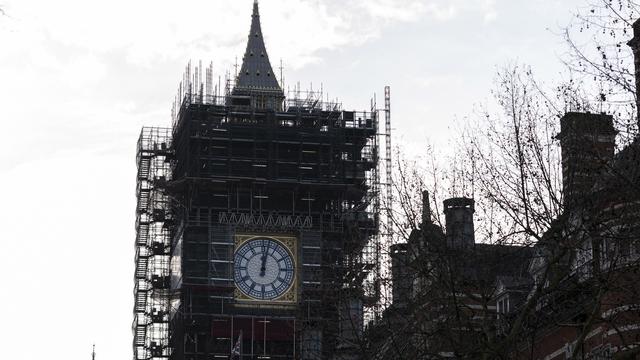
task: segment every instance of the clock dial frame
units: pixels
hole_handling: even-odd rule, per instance
[[[280,303],[285,302],[295,302],[297,298],[296,273],[296,238],[292,237],[260,235],[237,235],[234,256],[234,282],[236,287],[235,294],[236,300]]]

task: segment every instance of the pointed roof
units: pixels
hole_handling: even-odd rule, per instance
[[[236,88],[275,91],[281,92],[282,90],[274,73],[268,57],[261,28],[258,1],[254,0],[251,28],[249,34],[247,46],[242,65],[241,70],[238,74]]]

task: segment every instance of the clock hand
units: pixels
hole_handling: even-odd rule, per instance
[[[260,276],[263,277],[265,276],[266,267],[266,263],[267,255],[265,251],[261,259],[262,260],[260,272]]]
[[[260,276],[263,277],[265,276],[266,267],[267,249],[265,246],[264,241],[263,241],[261,245],[262,245],[262,252],[263,254],[261,258],[261,263]]]

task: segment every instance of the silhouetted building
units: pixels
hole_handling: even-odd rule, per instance
[[[444,201],[445,231],[431,220],[427,193],[423,193],[422,225],[412,232],[407,244],[394,245],[391,249],[394,302],[385,313],[372,336],[380,336],[372,345],[375,359],[403,359],[472,358],[482,358],[483,333],[494,330],[482,326],[488,321],[495,326],[496,311],[495,290],[497,279],[524,279],[528,278],[527,267],[531,254],[531,249],[526,247],[475,243],[473,218],[474,200],[466,198],[452,198]],[[407,249],[400,257],[397,249]],[[406,259],[403,264],[399,259]]]
[[[568,113],[561,120],[562,133],[558,136],[562,145],[565,209],[541,239],[531,247],[495,245],[475,243],[473,233],[473,200],[462,198],[444,200],[445,232],[424,214],[421,226],[413,231],[407,244],[399,244],[392,248],[394,300],[400,303],[402,311],[392,304],[380,325],[392,330],[380,330],[375,347],[378,359],[480,358],[492,350],[514,359],[568,359],[574,357],[588,359],[637,358],[640,341],[640,286],[637,280],[640,267],[640,141],[636,140],[614,155],[614,130],[611,116],[586,113]],[[394,295],[403,293],[406,279],[413,280],[410,300]],[[407,249],[408,255],[397,256],[396,249]],[[408,257],[405,270],[397,259]],[[498,344],[504,348],[490,348]],[[422,211],[429,212],[428,204]]]
[[[529,296],[537,289],[535,320],[527,323],[514,358],[566,359],[573,358],[598,359],[636,358],[640,344],[640,317],[635,309],[640,308],[640,288],[637,275],[640,268],[640,164],[640,144],[637,140],[613,156],[614,138],[612,116],[568,113],[563,119],[563,128],[560,137],[563,148],[563,180],[568,198],[564,213],[557,219],[542,240],[535,245],[535,259],[531,262],[530,271],[533,281]],[[519,306],[505,307],[506,326],[517,318]],[[568,138],[579,141],[564,141]]]
[[[562,151],[563,211],[534,246],[508,246],[475,243],[473,222],[474,204],[473,199],[457,198],[444,200],[445,231],[430,220],[427,195],[423,195],[424,206],[421,226],[413,231],[407,243],[392,247],[393,299],[402,306],[390,306],[376,332],[371,332],[374,359],[492,358],[490,354],[512,359],[640,359],[640,284],[637,277],[640,272],[640,137],[614,154],[616,133],[611,115],[569,112],[560,120],[561,132],[558,136]],[[634,24],[634,39],[630,41],[636,60],[636,78],[640,85],[640,20]],[[404,294],[406,279],[412,279],[410,300],[396,294]],[[407,249],[407,254],[398,255],[398,249]],[[402,269],[402,257],[407,268]]]

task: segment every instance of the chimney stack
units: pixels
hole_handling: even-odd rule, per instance
[[[429,192],[427,191],[423,191],[422,194],[422,218],[421,227],[423,227],[427,224],[431,223],[431,218],[429,200]]]
[[[398,243],[400,244],[395,244],[390,247],[391,259],[392,281],[392,304],[397,307],[402,307],[406,305],[411,296],[411,292],[413,280],[412,273],[408,263],[409,261],[408,244],[404,243]]]
[[[475,244],[473,215],[474,211],[474,199],[464,198],[454,198],[448,199],[443,202],[444,206],[445,219],[446,223],[446,238],[447,246],[451,248],[460,248],[471,247]]]
[[[598,176],[602,171],[606,164],[612,160],[614,153],[616,131],[614,129],[612,116],[604,114],[599,114],[568,112],[561,120],[561,133],[557,136],[561,143],[563,178],[564,205],[569,208],[575,206],[578,201],[587,198]]]

